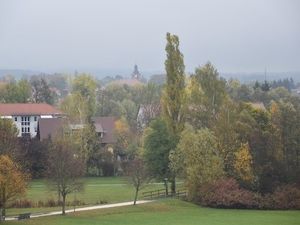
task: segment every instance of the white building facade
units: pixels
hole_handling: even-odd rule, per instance
[[[11,119],[14,123],[18,131],[18,137],[23,137],[25,136],[33,138],[36,137],[37,133],[38,122],[40,118],[53,118],[62,116],[61,112],[50,105],[42,103],[38,104],[29,103],[27,104],[0,104],[0,118]]]

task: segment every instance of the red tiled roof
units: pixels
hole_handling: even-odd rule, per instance
[[[44,103],[16,103],[14,104],[0,104],[0,115],[4,116],[19,115],[46,115],[61,114],[63,113],[52,106],[48,104]]]

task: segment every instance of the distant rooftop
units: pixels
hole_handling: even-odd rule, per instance
[[[130,86],[143,85],[143,83],[136,79],[121,79],[123,80],[119,80],[113,81],[107,84],[110,85],[126,85]]]

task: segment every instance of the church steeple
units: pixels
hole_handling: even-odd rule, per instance
[[[136,65],[134,65],[134,70],[131,76],[133,80],[134,79],[140,80],[141,79],[141,75],[139,71],[138,70],[138,66]]]

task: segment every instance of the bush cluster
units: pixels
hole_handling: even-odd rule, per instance
[[[210,207],[219,208],[233,208],[262,209],[300,209],[300,188],[295,185],[288,184],[280,186],[272,193],[267,194],[263,195],[259,193],[251,191],[241,188],[236,180],[232,178],[223,178],[209,184],[203,185],[198,189],[198,192],[194,201],[199,204]]]

